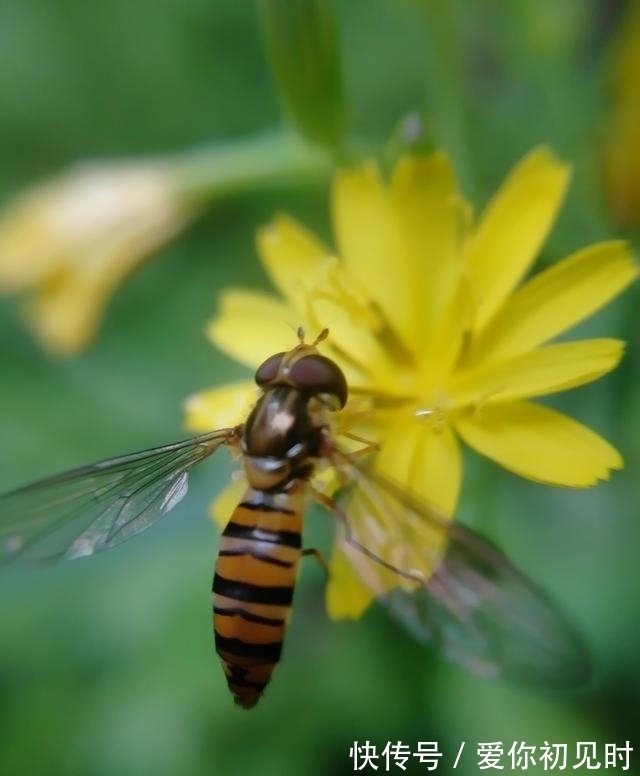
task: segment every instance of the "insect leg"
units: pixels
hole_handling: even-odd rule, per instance
[[[323,553],[319,549],[315,548],[307,548],[302,550],[302,556],[313,556],[318,562],[324,570],[328,578],[329,576],[329,566],[327,561]]]
[[[350,457],[354,460],[373,452],[377,452],[381,449],[377,442],[373,442],[361,436],[347,432],[341,435],[354,441],[362,443],[363,447],[352,453]]]
[[[329,497],[313,488],[312,493],[316,500],[337,517],[343,525],[345,530],[345,541],[376,563],[406,579],[422,584],[426,581],[423,575],[417,572],[407,572],[395,566],[374,553],[354,538],[351,532],[347,516],[339,504]]]

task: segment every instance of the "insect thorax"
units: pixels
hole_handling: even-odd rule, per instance
[[[293,479],[310,477],[314,467],[314,460],[322,455],[323,431],[327,426],[326,415],[328,411],[317,398],[288,386],[275,386],[266,390],[257,403],[245,424],[243,442],[244,463],[249,482],[255,489],[266,490],[281,488]]]

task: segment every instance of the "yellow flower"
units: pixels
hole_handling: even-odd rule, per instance
[[[637,228],[640,224],[640,160],[637,153],[638,139],[640,135],[640,2],[633,0],[621,18],[614,40],[609,78],[606,87],[607,96],[609,101],[602,147],[602,169],[604,192],[609,210],[617,225]]]
[[[358,424],[352,430],[381,445],[374,462],[380,471],[409,491],[452,516],[458,500],[462,473],[460,440],[508,469],[537,482],[578,488],[590,486],[622,466],[621,456],[609,443],[577,421],[530,400],[589,382],[612,370],[622,357],[623,343],[612,338],[548,344],[610,300],[639,274],[624,243],[611,241],[587,247],[522,283],[553,223],[565,193],[570,171],[545,149],[537,149],[516,165],[475,225],[456,185],[449,161],[442,153],[401,159],[386,186],[373,163],[336,174],[331,201],[337,256],[291,219],[281,216],[257,235],[261,260],[281,297],[247,290],[229,290],[222,295],[220,312],[207,328],[208,337],[222,350],[253,368],[271,353],[291,348],[295,340],[292,328],[301,323],[313,337],[325,325],[331,332],[322,349],[344,367],[351,393],[343,425]],[[240,421],[256,395],[255,386],[247,382],[199,393],[186,401],[187,423],[192,430],[203,430]],[[328,594],[330,616],[358,616],[371,599],[339,550],[334,552]]]
[[[94,335],[111,295],[120,283],[153,252],[185,226],[194,213],[178,186],[170,168],[158,162],[132,162],[84,164],[28,191],[8,204],[0,214],[0,293],[26,293],[25,311],[28,323],[43,346],[53,354],[67,356],[82,350]]]

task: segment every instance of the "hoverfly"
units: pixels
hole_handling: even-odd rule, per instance
[[[189,470],[224,446],[241,453],[248,484],[221,537],[212,588],[213,619],[216,648],[231,692],[239,705],[249,709],[258,702],[280,657],[301,556],[319,552],[301,549],[302,515],[311,492],[338,518],[339,542],[360,578],[388,610],[420,640],[433,642],[445,655],[479,674],[496,675],[553,686],[578,684],[587,674],[587,660],[580,638],[557,608],[493,546],[469,529],[453,523],[372,472],[360,455],[344,451],[332,430],[332,417],[346,405],[348,390],[346,379],[335,362],[319,353],[316,345],[328,335],[325,329],[313,344],[305,344],[301,328],[294,349],[268,357],[254,375],[261,394],[245,422],[239,426],[213,431],[191,439],[93,464],[28,485],[0,497],[0,564],[79,558],[118,545],[155,523],[185,496]],[[336,500],[314,491],[311,480],[319,462],[333,466],[344,486]]]

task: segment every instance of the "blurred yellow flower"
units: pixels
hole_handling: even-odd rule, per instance
[[[228,290],[222,295],[220,312],[207,327],[208,337],[223,351],[253,368],[271,353],[289,349],[294,339],[292,328],[301,323],[312,335],[327,325],[331,334],[321,348],[342,366],[350,384],[350,397],[343,424],[380,445],[374,466],[405,489],[453,516],[459,495],[463,467],[459,439],[511,471],[538,482],[578,488],[590,486],[624,464],[611,444],[577,421],[530,400],[592,381],[616,367],[622,355],[624,343],[611,338],[547,344],[609,301],[639,274],[625,243],[610,241],[587,247],[522,283],[553,223],[565,193],[570,171],[543,148],[530,153],[514,168],[475,225],[469,207],[457,190],[450,163],[442,153],[401,159],[386,186],[374,164],[337,172],[332,189],[332,217],[339,258],[290,218],[281,216],[257,234],[261,261],[282,298],[249,290]],[[255,396],[255,385],[246,381],[196,394],[185,402],[189,428],[200,431],[240,421]],[[340,551],[335,551],[328,589],[328,610],[333,617],[358,616],[370,599]]]
[[[184,227],[195,212],[184,196],[170,167],[160,162],[130,162],[80,165],[42,185],[29,189],[7,205],[0,213],[0,294],[26,293],[25,317],[37,338],[51,354],[67,356],[82,350],[95,334],[111,295],[121,282],[152,253]]]
[[[638,140],[640,136],[640,1],[634,0],[620,20],[619,31],[614,39],[607,93],[609,104],[602,148],[602,169],[604,192],[608,208],[617,225],[625,227],[640,227],[640,158],[638,154]]]

